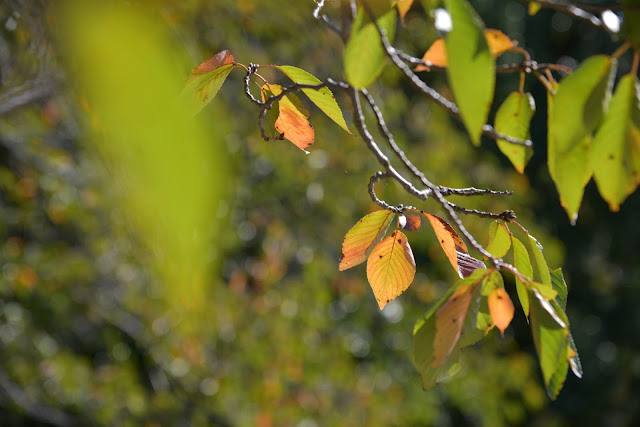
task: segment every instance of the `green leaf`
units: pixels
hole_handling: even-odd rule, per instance
[[[345,79],[353,86],[359,89],[367,86],[374,82],[382,72],[385,64],[386,54],[377,30],[364,8],[360,7],[352,27],[350,36],[343,52]],[[378,7],[376,23],[385,31],[390,42],[392,42],[395,34],[396,20],[396,8],[389,8],[388,2],[386,6]]]
[[[393,212],[385,210],[380,210],[371,213],[360,219],[347,233],[343,241],[341,261],[338,269],[342,271],[358,265],[366,260],[369,254],[377,243],[381,241],[390,223],[394,216]]]
[[[585,187],[590,179],[592,172],[589,156],[589,150],[591,142],[591,134],[601,119],[607,102],[613,77],[615,73],[615,62],[608,56],[596,55],[589,58],[576,70],[561,81],[553,98],[550,97],[548,121],[548,163],[550,174],[556,185],[563,206],[566,210],[572,224],[576,222]]]
[[[557,292],[556,300],[562,309],[562,310],[566,310],[566,306],[568,291],[566,283],[563,276],[562,269],[558,268],[550,271],[553,289]]]
[[[525,140],[530,139],[530,122],[535,112],[535,102],[530,93],[513,92],[507,97],[498,110],[496,114],[495,125],[495,130],[500,133],[521,140]],[[526,166],[533,154],[533,148],[510,143],[502,139],[498,139],[497,144],[500,150],[511,162],[517,171],[522,174]]]
[[[461,118],[474,145],[479,145],[484,125],[487,120],[493,97],[495,82],[495,60],[489,49],[484,33],[484,24],[475,11],[466,0],[445,0],[445,5],[451,16],[453,29],[447,34],[445,40],[448,62],[447,74],[455,100],[459,108]]]
[[[533,277],[533,268],[525,245],[518,239],[512,236],[512,245],[514,249],[514,264],[517,270],[524,275],[531,278]],[[529,294],[526,286],[516,275],[516,288],[519,299],[524,312],[527,317],[529,316]]]
[[[183,95],[189,98],[191,102],[193,110],[193,114],[197,114],[214,98],[234,66],[233,64],[226,64],[208,73],[200,75],[194,76],[187,82],[183,91]]]
[[[537,272],[537,276],[541,283],[551,288],[551,278],[548,266],[544,257],[543,253],[543,249],[540,243],[531,235],[527,233],[527,241],[529,248],[531,254],[533,254],[533,260],[535,264],[535,271]]]
[[[568,370],[567,350],[568,346],[568,330],[567,323],[560,318],[560,313],[556,312],[552,304],[542,298],[534,289],[530,295],[530,321],[534,343],[538,356],[547,392],[551,399],[555,399],[563,384]],[[563,317],[564,312],[555,304]]]
[[[265,131],[265,135],[272,138],[280,137],[280,134],[275,127],[276,122],[279,116],[279,102],[275,100],[272,104],[271,108],[267,110],[266,114],[263,120],[263,127]],[[275,95],[270,91],[268,90],[266,85],[262,87],[261,92],[263,102],[270,97]]]
[[[313,89],[301,89],[317,107],[321,110],[331,119],[345,130],[350,133],[345,121],[341,110],[333,94],[329,88],[325,87],[317,90]],[[306,71],[293,66],[284,65],[276,67],[280,70],[295,83],[302,84],[308,84],[312,85],[321,84],[322,82],[314,76]]]
[[[611,100],[609,111],[605,115],[602,123],[595,136],[592,147],[591,162],[593,166],[594,177],[600,193],[607,202],[611,211],[618,211],[622,203],[637,187],[640,181],[640,112],[637,77],[630,73],[621,78]]]
[[[497,258],[501,258],[505,256],[510,248],[511,244],[510,234],[508,230],[496,221],[494,221],[490,224],[489,231],[489,242],[486,247],[487,251]]]

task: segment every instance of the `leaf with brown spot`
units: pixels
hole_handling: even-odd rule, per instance
[[[385,305],[405,291],[410,285],[415,275],[416,267],[414,258],[406,236],[397,229],[392,234],[377,245],[372,252],[367,262],[367,277],[381,310]]]
[[[224,65],[233,63],[234,59],[229,50],[224,50],[219,52],[213,56],[208,60],[202,63],[196,68],[190,71],[194,74],[199,75],[208,73]]]
[[[497,57],[516,46],[518,42],[512,40],[501,31],[494,29],[485,29],[484,34],[490,51],[493,56]],[[440,37],[432,44],[423,56],[422,61],[429,63],[433,66],[444,68],[448,67],[448,61],[444,38]],[[414,68],[414,72],[425,71],[430,71],[430,67],[426,65],[420,64]]]
[[[504,331],[508,326],[513,318],[514,314],[514,306],[508,294],[504,288],[495,288],[490,293],[488,297],[488,303],[491,316],[494,324],[500,330],[502,335],[504,336]]]
[[[419,215],[401,215],[399,218],[399,223],[402,228],[408,231],[414,231],[414,232],[419,230],[421,226],[421,220]]]
[[[392,211],[380,210],[371,213],[360,219],[347,233],[343,241],[342,248],[342,255],[339,270],[342,271],[358,265],[366,260],[369,253],[373,248],[383,237],[394,215]]]
[[[458,252],[465,254],[469,254],[466,246],[462,240],[448,223],[441,218],[437,216],[429,214],[423,212],[429,221],[443,250],[448,258],[451,264],[460,277],[465,277],[460,270],[458,263]]]

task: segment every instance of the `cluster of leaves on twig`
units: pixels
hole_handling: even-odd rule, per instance
[[[435,40],[420,60],[392,46],[398,22],[414,4],[413,0],[342,1],[342,27],[322,13],[325,1],[319,0],[313,14],[341,36],[344,43],[344,82],[329,78],[322,81],[303,69],[287,65],[245,65],[235,61],[229,51],[222,51],[195,69],[185,91],[198,112],[213,98],[233,68],[245,69],[244,93],[260,110],[258,121],[262,137],[268,141],[287,139],[304,151],[315,141],[308,113],[295,93],[301,90],[313,104],[346,131],[351,133],[331,90],[344,92],[351,102],[355,128],[383,169],[371,175],[368,190],[372,200],[383,209],[364,216],[345,236],[339,270],[345,270],[367,261],[367,277],[381,309],[411,286],[417,268],[407,236],[400,230],[417,231],[426,216],[452,266],[461,277],[414,328],[414,359],[426,388],[458,371],[460,350],[480,340],[495,326],[503,333],[513,319],[515,308],[504,286],[501,271],[514,274],[518,298],[531,327],[547,392],[554,399],[564,383],[569,367],[580,378],[582,371],[565,312],[567,289],[561,269],[550,270],[537,240],[515,220],[514,212],[491,213],[465,208],[447,200],[448,196],[508,195],[512,192],[469,188],[451,188],[433,184],[398,147],[373,96],[365,88],[378,79],[389,59],[418,90],[462,121],[472,143],[478,146],[483,135],[493,138],[520,174],[534,153],[529,128],[535,109],[534,97],[524,91],[526,75],[535,75],[548,92],[548,169],[571,221],[575,222],[585,186],[593,175],[603,197],[615,211],[640,182],[640,116],[637,75],[640,35],[632,24],[640,21],[635,3],[631,0],[621,4],[628,17],[628,39],[612,56],[598,55],[589,58],[574,72],[559,64],[538,64],[526,50],[497,29],[488,29],[467,0],[422,1],[427,15],[436,7],[444,7],[453,24],[445,37]],[[411,196],[423,201],[434,199],[445,212],[449,221],[416,208],[391,205],[375,196],[375,184],[381,180],[395,180]],[[496,73],[520,72],[520,86],[499,106],[493,126],[486,122],[493,103]],[[491,219],[488,245],[481,246],[460,221],[460,213]],[[541,7],[551,7],[602,27],[595,16],[579,8],[550,1],[529,2],[532,15]],[[446,71],[454,102],[427,85],[416,72]],[[632,71],[620,80],[613,98],[609,103],[617,58],[630,48],[635,49]],[[389,159],[367,128],[362,98],[375,116],[376,126],[395,157]],[[279,70],[294,83],[286,87],[267,81],[258,71],[265,66]],[[509,50],[522,54],[523,63],[496,65],[496,58]],[[397,214],[396,228],[386,237],[386,231]],[[558,83],[552,72],[569,74]],[[472,257],[467,246],[479,253],[483,260]],[[397,169],[392,162],[399,162],[409,173]],[[255,84],[260,96],[254,96],[251,83]]]

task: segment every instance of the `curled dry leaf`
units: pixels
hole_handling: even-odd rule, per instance
[[[373,250],[367,262],[367,277],[380,308],[383,309],[385,305],[405,291],[410,285],[415,275],[416,267],[414,257],[406,236],[397,229],[388,237],[380,242]]]
[[[490,293],[488,297],[488,304],[490,313],[495,326],[500,330],[502,335],[504,336],[504,331],[508,326],[513,318],[514,314],[514,306],[508,294],[504,288],[495,288]]]
[[[484,33],[490,52],[494,57],[498,57],[512,48],[517,46],[517,41],[511,40],[507,35],[500,31],[495,29],[485,29]],[[444,38],[442,37],[436,40],[429,48],[423,56],[422,61],[428,63],[435,67],[446,68],[448,65],[447,55]],[[415,72],[424,71],[430,71],[430,66],[419,64],[414,69]]]
[[[234,57],[231,54],[229,50],[224,50],[219,52],[213,56],[208,60],[204,62],[194,69],[191,70],[192,73],[197,75],[204,74],[208,73],[224,65],[230,64],[234,61]]]

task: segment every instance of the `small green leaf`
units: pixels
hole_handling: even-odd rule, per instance
[[[193,114],[197,114],[214,98],[234,66],[233,64],[226,64],[208,73],[194,76],[187,82],[183,91],[183,95],[187,97],[191,100],[193,110]]]
[[[618,211],[622,203],[630,194],[634,192],[640,182],[640,112],[637,77],[630,73],[620,79],[611,101],[609,110],[605,115],[602,123],[595,136],[592,147],[591,162],[593,166],[594,177],[600,193],[607,202],[611,211]]]
[[[484,126],[487,120],[493,97],[495,82],[495,60],[489,49],[484,33],[484,24],[475,11],[466,0],[445,0],[445,5],[451,16],[452,24],[452,29],[447,35],[445,40],[448,62],[447,74],[455,100],[459,108],[462,120],[474,145],[479,145]]]
[[[535,102],[531,94],[527,93],[513,92],[507,97],[498,110],[495,121],[495,130],[500,133],[521,140],[526,140],[530,138],[530,122],[535,112]],[[522,174],[526,166],[533,154],[533,148],[510,143],[502,139],[498,139],[497,144],[500,150],[511,162],[517,171]]]
[[[345,130],[350,133],[345,121],[341,110],[333,94],[329,88],[325,87],[317,90],[313,89],[301,89],[317,107],[321,110],[331,119]],[[302,84],[308,84],[312,85],[321,84],[322,82],[314,76],[306,71],[293,66],[284,65],[276,67],[280,70],[295,83]]]
[[[567,212],[572,224],[575,224],[585,187],[592,174],[589,156],[589,150],[591,142],[591,134],[600,120],[608,100],[612,79],[615,73],[615,62],[609,57],[602,55],[596,55],[589,58],[576,70],[561,81],[554,97],[550,97],[548,121],[548,163],[550,174],[556,185],[563,206]]]
[[[384,69],[386,54],[376,27],[370,19],[364,8],[360,7],[352,27],[350,36],[343,53],[345,75],[347,82],[358,89],[366,87],[375,81]],[[392,42],[395,34],[397,12],[395,8],[389,8],[389,2],[385,6],[379,7],[375,14],[377,17],[376,22],[385,31],[390,42]]]
[[[496,221],[494,221],[490,224],[489,233],[489,242],[486,247],[487,251],[497,258],[501,258],[505,256],[510,248],[511,244],[510,234],[508,230]]]
[[[532,278],[533,276],[533,268],[525,245],[518,239],[512,236],[512,245],[514,249],[514,265],[518,271],[527,277]],[[519,299],[524,312],[527,317],[529,316],[529,294],[526,286],[516,275],[516,288]]]
[[[554,399],[562,387],[568,370],[567,356],[568,340],[568,331],[567,324],[560,319],[559,314],[555,312],[552,304],[542,298],[534,289],[530,294],[530,321],[534,343],[539,359],[545,385],[550,398]]]

